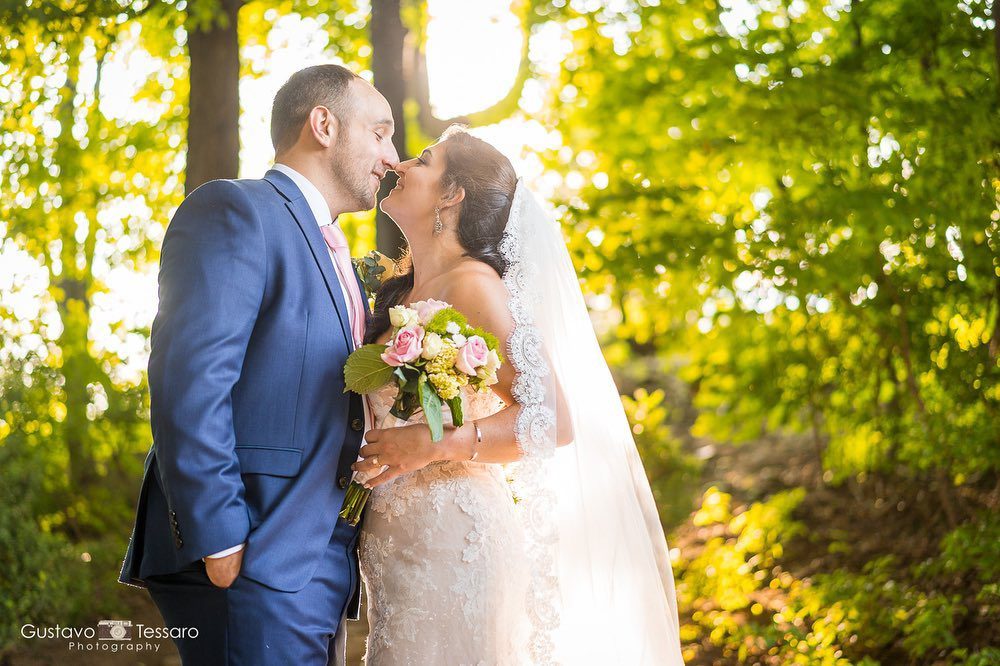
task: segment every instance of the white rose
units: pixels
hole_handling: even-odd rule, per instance
[[[456,322],[452,321],[446,325],[446,331],[450,334],[455,335],[460,334],[461,328]]]
[[[496,384],[498,381],[496,370],[488,370],[486,366],[482,366],[477,371],[476,375],[484,384],[488,386]]]
[[[426,334],[423,341],[423,351],[421,355],[425,359],[430,360],[436,357],[443,349],[443,339],[436,333],[431,332]]]
[[[389,313],[390,322],[394,328],[402,328],[408,326],[418,324],[418,316],[416,311],[405,306],[398,305],[390,308]]]
[[[488,354],[486,363],[484,367],[487,373],[492,374],[498,369],[501,363],[500,362],[499,356],[496,350],[490,350]]]
[[[457,348],[461,348],[467,342],[467,338],[463,335],[459,333],[453,334],[451,339]]]

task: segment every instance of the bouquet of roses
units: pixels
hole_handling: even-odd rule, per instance
[[[483,329],[469,325],[464,316],[446,302],[431,299],[389,309],[389,318],[394,331],[387,344],[371,344],[360,347],[348,357],[345,368],[345,389],[362,394],[371,393],[394,381],[398,391],[390,413],[401,420],[408,420],[418,409],[423,411],[433,442],[443,438],[443,405],[448,404],[453,425],[457,427],[463,424],[461,389],[469,384],[481,392],[497,382],[497,371],[503,361],[497,338]],[[355,475],[347,491],[340,516],[353,525],[357,523],[371,491],[363,486]]]

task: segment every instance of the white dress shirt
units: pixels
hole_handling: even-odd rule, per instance
[[[272,168],[288,176],[298,188],[303,195],[319,227],[335,223],[328,206],[320,191],[306,177],[287,165],[275,163]],[[340,280],[340,285],[346,307],[349,322],[348,329],[352,329],[353,321],[353,309],[350,305],[351,301],[344,279],[355,279],[354,275],[346,276],[340,276],[333,254],[333,250],[327,246],[328,253]],[[210,559],[221,558],[239,551],[244,548],[245,542],[206,557]],[[362,396],[364,414],[365,432],[370,428],[372,422],[367,399]]]

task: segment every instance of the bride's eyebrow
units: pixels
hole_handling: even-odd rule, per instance
[[[430,149],[424,149],[421,154],[422,159],[424,157],[428,158],[432,157],[432,153],[431,153]]]

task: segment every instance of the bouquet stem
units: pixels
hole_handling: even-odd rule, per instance
[[[351,526],[356,526],[360,519],[365,505],[371,494],[371,489],[366,488],[356,481],[352,480],[346,491],[343,505],[339,515],[342,518]]]

